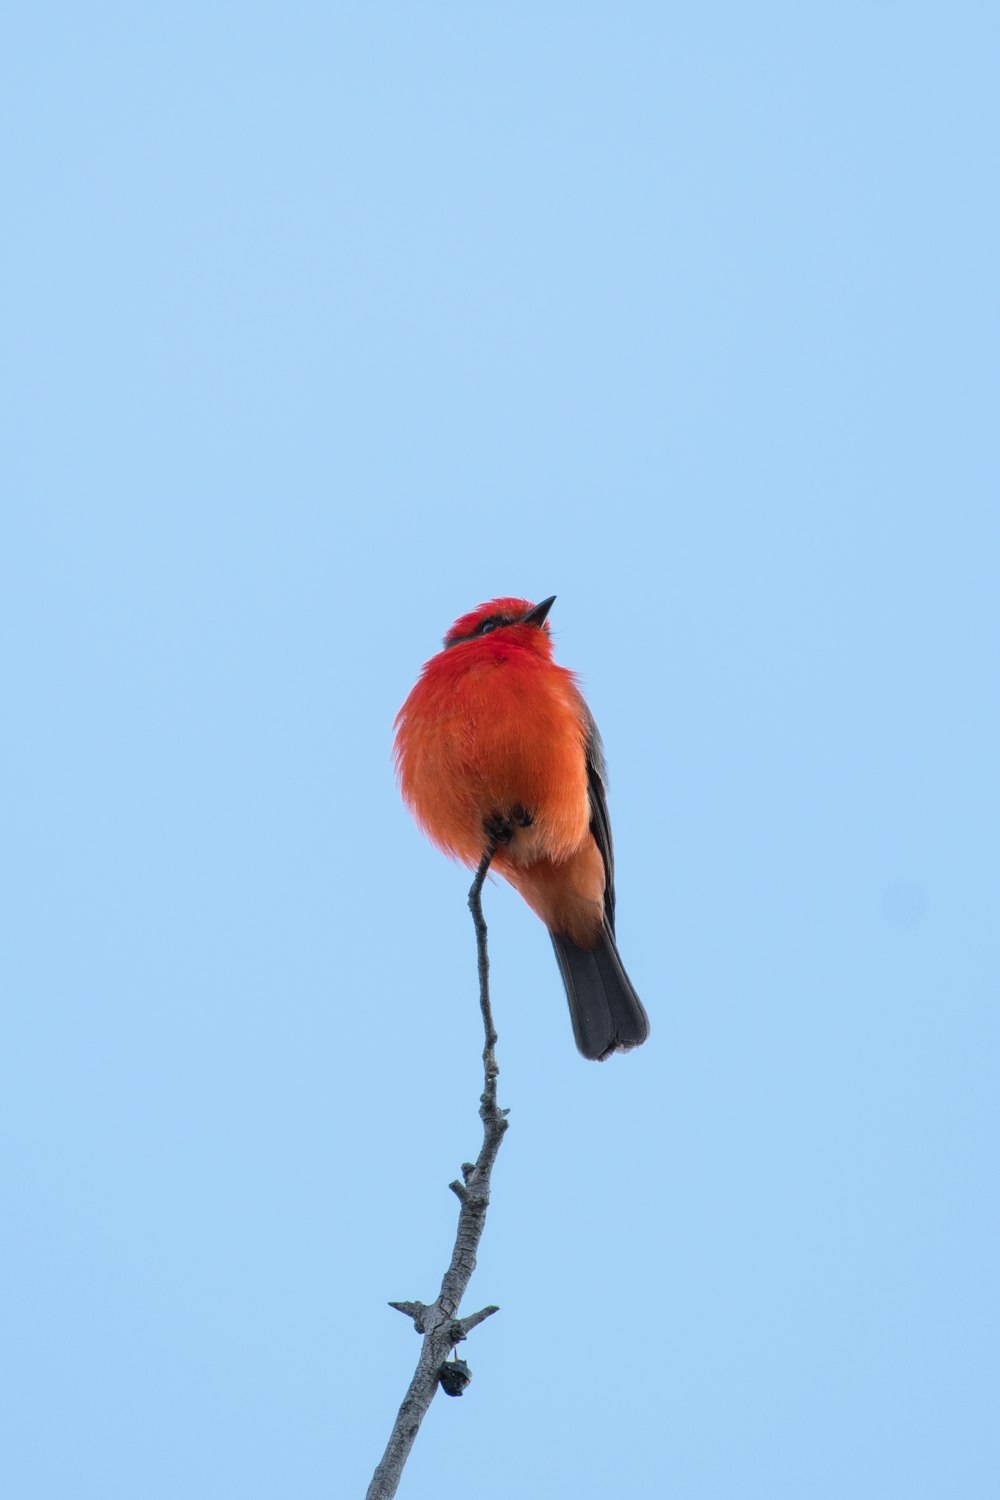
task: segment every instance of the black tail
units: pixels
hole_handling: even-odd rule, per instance
[[[576,1043],[581,1053],[589,1059],[602,1060],[617,1050],[627,1050],[645,1041],[650,1030],[647,1015],[633,988],[621,962],[608,922],[594,950],[583,950],[565,936],[552,933],[552,940],[566,989]]]

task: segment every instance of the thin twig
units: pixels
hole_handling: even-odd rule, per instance
[[[495,1053],[497,1038],[490,1001],[487,932],[481,901],[482,889],[496,848],[491,843],[483,854],[468,899],[476,930],[480,1000],[485,1035],[483,1054],[484,1085],[479,1111],[483,1126],[483,1144],[475,1164],[462,1163],[463,1180],[449,1184],[461,1203],[455,1242],[437,1299],[430,1306],[418,1301],[394,1302],[389,1304],[412,1319],[417,1332],[424,1335],[417,1367],[399,1411],[385,1451],[367,1491],[366,1500],[390,1500],[396,1494],[404,1466],[422,1420],[438,1388],[438,1371],[452,1350],[476,1326],[499,1309],[491,1305],[462,1319],[456,1316],[476,1263],[476,1253],[484,1228],[489,1199],[492,1170],[508,1123],[506,1111],[498,1109],[496,1101],[498,1069]]]

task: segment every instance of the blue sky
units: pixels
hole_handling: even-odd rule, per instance
[[[502,1305],[466,1346],[475,1379],[464,1400],[434,1402],[399,1493],[424,1500],[474,1472],[476,1495],[891,1500],[996,1495],[998,902],[996,11],[988,5],[370,5],[41,5],[7,15],[0,54],[3,727],[0,1162],[4,1211],[0,1479],[11,1500],[363,1494],[418,1353],[414,1332],[385,1302],[433,1295],[451,1247],[456,1205],[446,1185],[478,1145],[478,1015],[466,876],[423,841],[396,798],[388,752],[393,714],[453,618],[494,594],[559,595],[552,616],[559,660],[578,671],[607,743],[617,850],[620,949],[653,1022],[648,1046],[599,1068],[578,1058],[546,933],[506,887],[488,891],[503,1103],[512,1111],[470,1306]]]

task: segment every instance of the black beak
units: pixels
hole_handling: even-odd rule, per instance
[[[557,596],[553,595],[534,606],[522,617],[519,623],[541,627],[547,616]]]

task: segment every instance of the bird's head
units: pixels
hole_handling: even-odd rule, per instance
[[[556,596],[551,596],[537,604],[521,598],[498,598],[483,604],[456,620],[444,639],[445,648],[461,646],[467,643],[495,637],[509,642],[516,641],[546,656],[551,656],[552,646],[547,616]]]

